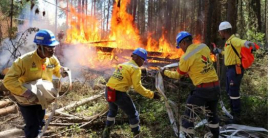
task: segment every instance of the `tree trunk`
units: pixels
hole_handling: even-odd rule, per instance
[[[256,7],[255,5],[256,8],[254,10],[256,14],[257,18],[258,30],[258,32],[261,32],[262,31],[261,22],[261,4],[260,0],[255,0]]]
[[[148,3],[148,18],[147,27],[147,31],[150,32],[152,31],[152,28],[151,27],[153,26],[152,21],[152,11],[153,9],[152,4],[153,0],[149,0]]]
[[[236,33],[237,27],[236,29],[237,10],[237,5],[238,3],[237,2],[239,1],[235,0],[228,0],[227,3],[227,21],[229,21],[232,26],[232,32],[235,33]]]
[[[110,9],[110,3],[111,5],[110,1],[112,0],[108,0],[108,5],[107,9],[108,7],[107,18],[107,25],[106,23],[107,27],[106,25],[106,30],[109,31],[108,25],[109,27],[109,23]]]
[[[170,40],[171,30],[171,18],[173,6],[172,7],[173,1],[174,0],[169,0],[165,1],[167,2],[166,6],[167,12],[165,12],[165,16],[166,14],[165,19],[165,30],[167,31],[167,35],[165,35],[166,40]]]
[[[132,13],[134,22],[135,22],[136,16],[137,2],[137,0],[133,0],[133,12]]]

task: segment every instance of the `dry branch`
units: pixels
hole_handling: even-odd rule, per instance
[[[52,122],[48,125],[53,126],[70,126],[78,124],[79,123],[54,123]]]
[[[82,128],[89,125],[90,124],[96,119],[99,117],[103,116],[106,112],[107,114],[108,109],[108,105],[104,110],[102,110],[99,114],[92,116],[92,119],[90,121],[83,124],[78,127],[78,128]],[[53,137],[59,135],[60,135],[69,131],[75,128],[71,128],[67,130],[65,130],[57,134],[51,136],[49,137]]]
[[[13,137],[17,135],[21,135],[20,134],[22,135],[23,133],[22,129],[14,128],[12,129],[11,129],[4,131],[0,132],[0,138],[6,138]]]
[[[16,113],[17,111],[17,106],[15,105],[11,105],[13,106],[10,106],[3,108],[0,109],[0,116],[1,116],[11,113]]]
[[[59,114],[59,112],[67,111],[71,109],[87,103],[100,97],[103,96],[104,92],[101,93],[97,95],[92,96],[88,98],[83,99],[74,103],[70,104],[66,106],[56,110],[56,112],[55,110],[56,114]]]

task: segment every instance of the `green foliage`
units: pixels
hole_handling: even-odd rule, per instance
[[[1,0],[0,3],[0,9],[2,13],[6,16],[11,16],[11,0]],[[19,2],[15,0],[12,1],[14,1],[13,4],[13,16],[15,17],[19,15],[19,14],[22,10],[24,6],[27,2],[24,0],[21,1],[23,2]]]
[[[253,31],[250,29],[248,29],[247,34],[248,38],[247,39],[253,42],[259,42],[263,44],[265,44],[266,40],[265,39],[265,33],[261,33],[259,32]]]

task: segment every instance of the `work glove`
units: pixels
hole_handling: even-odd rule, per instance
[[[216,54],[221,54],[222,50],[220,48],[216,48],[216,46],[213,50],[213,53]]]
[[[158,99],[159,100],[161,98],[159,94],[157,93],[159,92],[154,92],[154,96],[153,99]]]
[[[158,66],[158,68],[162,76],[165,76],[164,71],[169,69],[167,68],[165,68]]]
[[[68,76],[67,70],[68,71],[70,70],[66,67],[61,67],[60,72],[60,73],[63,78]]]
[[[254,43],[249,41],[246,41],[244,44],[244,46],[248,48],[251,47],[252,47],[252,52],[257,50]]]
[[[22,96],[26,98],[27,99],[29,103],[33,103],[33,104],[37,102],[38,102],[38,98],[37,97],[31,90],[27,89],[23,94]]]

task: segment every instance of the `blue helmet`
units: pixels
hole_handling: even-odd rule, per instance
[[[180,34],[179,32],[176,38],[176,42],[177,44],[176,48],[180,48],[180,46],[179,45],[182,40],[187,37],[191,37],[193,36],[189,33],[185,31],[181,31]]]
[[[145,49],[141,48],[136,48],[138,49],[134,50],[132,54],[135,54],[139,56],[145,60],[147,59],[147,51]]]
[[[39,45],[51,46],[55,46],[59,44],[59,43],[56,39],[54,34],[51,31],[47,30],[43,29],[45,30],[39,30],[36,34],[34,39],[34,43],[38,44]]]

